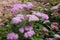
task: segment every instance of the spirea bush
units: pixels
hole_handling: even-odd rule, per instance
[[[2,0],[4,1],[0,0],[0,40],[60,40],[60,1],[58,0]]]

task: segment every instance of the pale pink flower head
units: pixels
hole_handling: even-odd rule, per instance
[[[20,27],[22,28],[19,28],[19,32],[24,33],[24,27]]]
[[[41,12],[37,12],[33,11],[32,14],[37,15],[35,16],[42,17],[44,19],[48,20],[49,18],[49,16],[48,15]]]
[[[31,37],[36,33],[32,30],[30,31],[29,31],[25,33],[24,32],[24,37],[27,38]]]
[[[51,28],[57,30],[58,30],[58,28],[56,24],[58,23],[54,22],[52,23],[51,24]]]
[[[54,37],[56,38],[60,38],[60,35],[59,34],[55,34]]]
[[[41,13],[41,17],[44,19],[48,20],[49,18],[49,16],[47,14]]]
[[[29,25],[30,26],[24,26],[20,28],[19,27],[19,32],[24,33],[24,31],[28,31],[33,30],[33,27]]]
[[[57,10],[58,8],[58,6],[54,6],[50,9],[53,10]]]
[[[25,30],[29,31],[34,29],[33,28],[32,26],[31,26],[25,26]]]
[[[27,5],[26,4],[22,4],[23,7],[26,8],[27,8]]]
[[[13,5],[13,8],[16,7],[20,9],[23,9],[23,5],[21,4],[17,4]]]
[[[58,5],[54,6],[51,8],[49,9],[54,10],[58,10],[60,5],[59,3]]]
[[[32,8],[33,7],[35,6],[30,2],[27,2],[25,7],[28,9]]]
[[[24,33],[24,37],[27,38],[32,37],[35,33],[32,26],[28,25],[30,26],[24,26],[20,28],[19,27],[19,32]]]
[[[22,14],[17,14],[16,18],[17,17],[21,18],[19,19],[24,19],[24,15]]]
[[[23,9],[23,5],[21,4],[14,4],[12,7],[11,11],[14,13],[18,12],[20,9]]]
[[[17,24],[23,21],[19,18],[17,17],[15,17],[11,19],[13,20],[11,21],[13,24]]]
[[[15,7],[10,10],[14,13],[17,13],[19,10],[19,8]]]
[[[13,33],[9,33],[7,36],[7,40],[17,40],[18,38],[18,34],[16,34],[12,32]]]
[[[32,11],[32,14],[37,16],[41,17],[41,12]]]
[[[25,15],[29,18],[28,19],[29,22],[34,21],[39,21],[39,18],[37,16],[33,15]]]

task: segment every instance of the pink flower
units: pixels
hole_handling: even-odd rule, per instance
[[[24,33],[24,36],[25,38],[32,37],[35,33],[32,26],[24,26],[20,28],[19,27],[19,32]],[[27,32],[24,32],[25,31]]]
[[[26,10],[28,10],[34,7],[34,5],[30,2],[26,2],[28,3],[22,4],[25,9],[26,7]]]
[[[54,37],[56,38],[60,38],[60,35],[59,34],[55,34]]]
[[[32,11],[32,14],[40,17],[41,16],[41,12]]]
[[[28,19],[29,22],[34,21],[39,21],[39,18],[37,16],[33,15],[25,15],[29,18]]]
[[[17,40],[18,38],[18,34],[16,34],[12,32],[13,33],[9,33],[7,36],[7,40]]]
[[[10,10],[14,13],[17,13],[19,9],[20,8],[15,7]]]
[[[24,33],[24,27],[20,27],[22,28],[19,28],[19,32]]]
[[[23,5],[21,4],[16,4],[11,7],[14,7],[10,10],[15,13],[21,9],[23,9]]]
[[[23,4],[19,3],[21,4],[16,4],[11,7],[14,7],[10,10],[15,13],[19,11],[19,10],[24,8],[24,7],[28,9],[32,8],[34,5],[30,2],[25,3],[27,4]]]
[[[36,12],[34,10],[32,14],[37,15],[35,16],[42,17],[44,19],[48,20],[49,18],[50,17],[46,14],[40,12]]]
[[[16,7],[20,9],[23,9],[23,5],[21,4],[17,4],[13,5],[13,8]]]
[[[58,27],[55,25],[58,23],[54,22],[52,23],[51,24],[51,28],[57,30],[58,30]]]
[[[58,6],[54,6],[50,9],[53,10],[57,10],[58,8]]]
[[[58,10],[60,5],[60,4],[57,5],[52,7],[51,10]]]
[[[27,5],[26,4],[22,4],[23,7],[26,8],[27,8]]]
[[[47,14],[41,13],[41,17],[44,19],[48,20],[49,18]]]
[[[31,26],[25,26],[25,30],[29,31],[34,29],[33,28],[32,26]]]
[[[31,37],[36,33],[32,30],[30,31],[29,31],[25,33],[24,34],[25,39],[26,38]]]
[[[16,17],[12,18],[12,23],[14,24],[18,24],[19,22],[23,22],[22,21],[20,18]]]
[[[24,19],[24,15],[20,14],[19,14],[15,17],[19,17],[20,19]]]
[[[25,7],[29,9],[35,6],[30,2],[27,2],[26,4],[27,6]]]
[[[24,26],[20,28],[19,27],[19,32],[24,33],[25,29],[27,31],[33,30],[33,27],[31,26]]]

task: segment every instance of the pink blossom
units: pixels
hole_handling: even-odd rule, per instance
[[[30,2],[28,2],[26,3],[27,7],[25,7],[29,9],[35,6]]]
[[[16,18],[17,17],[21,18],[19,19],[24,19],[24,15],[20,14],[17,14]]]
[[[23,5],[21,4],[16,4],[11,7],[14,7],[10,10],[15,13],[21,9],[23,9]]]
[[[32,26],[31,26],[25,26],[25,30],[29,31],[34,29],[33,28]]]
[[[59,34],[55,34],[54,37],[56,38],[60,38],[60,35]]]
[[[15,7],[10,10],[14,13],[17,13],[19,9],[20,8]]]
[[[7,36],[7,40],[17,40],[18,38],[18,34],[16,34],[12,32],[13,33],[9,33]]]
[[[58,10],[58,9],[60,5],[59,3],[58,5],[54,6],[51,8],[49,9],[54,10]]]
[[[22,4],[25,9],[26,7],[26,10],[28,10],[34,7],[34,6],[31,2],[27,2],[24,4]]]
[[[12,18],[12,23],[14,24],[18,24],[19,22],[23,22],[22,21],[20,18],[16,17]]]
[[[13,5],[13,8],[16,7],[20,9],[23,9],[23,5],[21,4],[17,4]]]
[[[58,27],[55,25],[58,23],[54,22],[52,23],[51,24],[51,28],[57,30],[58,30]]]
[[[19,31],[22,33],[24,33],[24,31],[28,31],[33,30],[33,27],[31,26],[24,26],[20,28],[19,27]]]
[[[25,38],[32,37],[35,33],[32,26],[24,26],[20,28],[19,27],[19,32],[24,33],[24,36]],[[27,32],[24,32],[25,31]]]
[[[43,13],[41,13],[41,16],[42,18],[47,20],[48,19],[49,19],[48,15]]]
[[[53,10],[57,10],[58,8],[58,6],[54,6],[50,9]]]
[[[49,16],[48,15],[41,12],[36,12],[34,11],[31,13],[39,17],[43,17],[42,18],[47,20],[48,18],[49,20]]]
[[[36,33],[32,30],[27,32],[24,34],[25,39],[26,38],[31,37]]]
[[[41,17],[41,12],[32,11],[32,14],[37,16]]]
[[[28,19],[29,22],[34,21],[39,21],[39,18],[37,16],[33,15],[25,15],[29,18]]]
[[[22,28],[19,28],[19,32],[24,33],[24,27],[20,27]]]
[[[27,8],[27,5],[26,4],[22,4],[23,7],[26,8]]]

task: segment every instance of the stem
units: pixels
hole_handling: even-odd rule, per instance
[[[49,27],[51,31],[54,35],[55,34],[50,27],[50,26],[47,25],[48,29]]]

